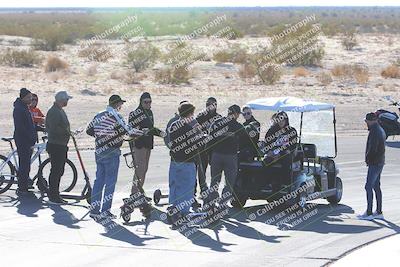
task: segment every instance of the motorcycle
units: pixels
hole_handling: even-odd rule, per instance
[[[400,135],[400,126],[399,117],[397,113],[382,109],[380,109],[375,112],[376,116],[377,115],[379,123],[384,130],[386,134],[386,139],[390,136]],[[391,99],[390,97],[385,97],[385,99],[391,102],[390,106],[394,106],[398,107],[400,113],[400,103]]]

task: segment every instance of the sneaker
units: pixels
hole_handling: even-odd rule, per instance
[[[49,198],[48,204],[49,202],[49,204],[60,205],[68,204],[68,202],[59,197],[57,198]]]
[[[372,221],[374,218],[372,214],[368,215],[367,212],[363,213],[365,214],[359,215],[356,217],[361,220],[365,220]]]
[[[16,193],[19,197],[32,196],[34,195],[33,192],[32,192],[27,189],[19,189],[19,187],[16,191]]]
[[[101,217],[100,213],[96,212],[92,212],[89,214],[89,218],[90,217],[96,221],[97,221],[102,218]]]
[[[101,216],[104,218],[108,218],[114,220],[112,219],[117,219],[117,216],[113,214],[108,210],[103,212],[102,211]]]
[[[383,213],[379,213],[375,212],[376,213],[372,213],[374,214],[372,215],[374,219],[384,220],[385,219]]]

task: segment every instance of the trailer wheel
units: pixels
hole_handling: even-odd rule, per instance
[[[327,198],[328,202],[333,205],[335,205],[339,203],[342,197],[343,191],[343,187],[342,180],[338,177],[337,176],[335,180],[336,186],[336,194],[332,196],[328,197]]]

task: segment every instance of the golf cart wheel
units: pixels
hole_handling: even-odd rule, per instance
[[[308,195],[307,192],[303,191],[299,193],[297,197],[297,201],[296,201],[299,207],[299,208],[303,209],[306,208],[307,204],[307,199]]]
[[[240,195],[238,195],[232,199],[231,203],[232,207],[240,209],[244,207],[246,203],[248,198],[244,196]]]
[[[8,160],[6,156],[0,155],[0,166],[4,166],[3,167],[0,171],[0,194],[6,192],[12,185],[14,181],[16,173],[14,165],[9,161]]]
[[[327,198],[328,202],[333,205],[335,205],[339,203],[342,197],[343,191],[343,187],[342,180],[338,177],[337,176],[335,181],[336,185],[336,194]]]
[[[154,191],[153,198],[155,204],[158,204],[160,201],[162,194],[160,189],[158,189]]]

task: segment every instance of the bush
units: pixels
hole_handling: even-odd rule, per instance
[[[161,53],[160,53],[159,49],[150,43],[146,42],[138,45],[134,47],[129,48],[129,51],[126,56],[126,63],[137,72],[140,72],[152,66],[157,60]]]
[[[128,71],[125,73],[124,80],[127,84],[140,84],[140,81],[145,80],[143,79],[147,78],[147,75],[143,74],[140,74],[135,71]]]
[[[91,61],[101,62],[105,62],[109,59],[113,57],[110,47],[97,43],[95,43],[79,51],[78,56],[81,57],[85,57],[89,59]]]
[[[317,79],[321,84],[325,86],[331,84],[333,80],[331,76],[328,72],[322,72],[317,75]]]
[[[49,28],[51,29],[43,30],[43,31],[36,34],[35,33],[34,39],[32,44],[33,46],[36,50],[49,51],[56,51],[61,49],[63,44],[65,43],[69,43],[73,42],[69,38],[62,30],[55,28]]]
[[[388,66],[384,69],[381,72],[381,76],[385,78],[400,78],[400,68],[396,65],[393,64],[393,65]]]
[[[59,58],[55,56],[50,56],[47,60],[45,66],[45,72],[53,72],[60,71],[68,69],[68,65],[66,62]]]
[[[318,35],[320,32],[320,27],[316,25],[306,25],[299,28],[295,31],[290,32],[282,37],[272,39],[271,48],[267,49],[263,52],[272,63],[277,64],[281,64],[285,63],[290,66],[321,66],[321,61],[325,53],[323,46],[319,43]],[[274,36],[286,31],[289,27],[279,27],[271,34]]]
[[[190,71],[183,67],[174,68],[170,67],[166,67],[168,68],[161,69],[156,71],[155,76],[155,80],[160,83],[163,84],[176,84],[189,83],[189,80],[191,77]]]
[[[332,75],[336,77],[353,79],[358,83],[362,84],[366,84],[368,82],[369,78],[369,71],[367,67],[365,66],[358,65],[354,64],[353,65],[347,64],[343,64],[339,65],[336,65],[331,71]]]
[[[180,69],[182,68],[187,70],[188,71],[190,67],[193,63],[197,61],[202,60],[206,57],[206,55],[203,51],[186,44],[187,43],[181,43],[172,49],[166,54],[164,56],[164,63],[168,65],[173,68],[178,69],[177,72],[183,72]]]
[[[248,63],[244,63],[246,64],[242,64],[239,70],[238,74],[240,78],[245,79],[249,79],[253,78],[257,75],[257,71],[253,64]]]
[[[353,50],[354,47],[358,45],[358,43],[354,32],[349,32],[345,34],[345,35],[342,39],[342,45],[347,51]]]
[[[247,49],[244,48],[239,45],[234,45],[230,47],[230,48],[216,52],[213,57],[214,60],[219,63],[224,63],[229,62],[233,63],[244,64],[248,59],[248,54]]]
[[[298,67],[293,70],[293,75],[294,73],[295,77],[305,77],[309,75],[309,72],[303,67]]]
[[[5,53],[0,56],[1,65],[2,64],[7,65],[13,67],[34,67],[34,65],[36,65],[40,64],[43,60],[44,59],[35,52],[36,51],[30,50],[16,50],[8,48]]]

